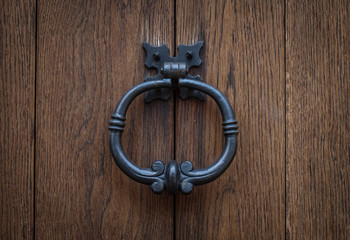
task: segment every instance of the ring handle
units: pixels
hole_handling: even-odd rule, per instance
[[[142,93],[153,89],[168,88],[174,87],[171,79],[167,79],[147,81],[136,86],[131,89],[122,97],[115,110],[109,123],[110,135],[110,147],[116,163],[125,174],[134,180],[141,183],[151,185],[152,190],[156,193],[161,193],[165,188],[170,193],[175,193],[179,190],[185,194],[189,194],[195,185],[201,185],[212,181],[219,177],[229,166],[235,155],[237,147],[237,142],[238,126],[232,108],[224,95],[217,89],[203,82],[185,78],[183,79],[179,78],[177,83],[179,87],[187,87],[207,94],[213,98],[219,107],[222,115],[223,123],[223,132],[225,136],[225,147],[219,159],[210,166],[206,168],[198,169],[194,169],[193,165],[190,161],[186,161],[179,165],[176,161],[172,160],[166,165],[161,161],[155,161],[150,168],[141,168],[132,163],[126,155],[123,149],[121,141],[122,134],[125,124],[125,118],[128,107],[135,98]]]

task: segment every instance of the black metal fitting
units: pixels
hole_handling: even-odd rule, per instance
[[[144,44],[145,49],[152,48],[161,48],[156,51],[151,50],[152,54],[147,54],[146,66],[151,67],[157,66],[159,72],[158,77],[146,81],[132,88],[121,98],[109,123],[110,135],[110,147],[116,163],[124,173],[134,180],[141,183],[151,185],[152,190],[156,193],[160,193],[166,188],[168,192],[173,194],[180,190],[182,193],[187,194],[191,192],[194,185],[201,185],[212,181],[219,177],[230,165],[235,155],[237,147],[237,141],[238,127],[232,107],[224,95],[217,89],[189,75],[188,74],[188,69],[194,62],[199,66],[200,62],[198,52],[203,43],[201,42],[186,48],[181,45],[179,47],[179,60],[185,58],[195,62],[178,61],[164,57],[165,45],[158,47],[154,47],[148,44]],[[147,99],[150,101],[157,98],[163,98],[166,96],[158,94],[157,90],[163,89],[168,90],[174,87],[184,89],[191,91],[186,97],[192,96],[196,93],[200,93],[197,97],[205,93],[212,97],[218,105],[222,115],[223,123],[223,132],[225,136],[225,147],[219,159],[210,166],[202,169],[194,169],[193,164],[189,161],[185,161],[179,165],[176,161],[172,160],[166,165],[161,161],[155,161],[150,168],[141,168],[135,165],[129,160],[124,151],[121,142],[121,138],[125,123],[125,118],[127,110],[132,101],[139,95],[148,91]],[[191,49],[197,49],[196,55]],[[177,85],[175,86],[174,79]],[[151,91],[151,96],[148,95]],[[187,49],[181,51],[183,48]]]
[[[173,87],[177,87],[178,79],[185,78],[199,81],[203,80],[198,76],[193,76],[189,74],[189,69],[192,67],[199,67],[202,61],[199,56],[199,52],[203,45],[202,40],[193,45],[178,45],[178,54],[175,58],[170,56],[168,47],[165,45],[157,46],[153,46],[148,43],[143,43],[143,47],[146,52],[146,57],[145,66],[149,68],[155,68],[158,70],[158,74],[152,78],[148,76],[144,82],[165,79],[173,79]],[[154,89],[147,91],[145,98],[145,102],[150,102],[156,99],[168,100],[170,96],[170,90],[166,88],[162,88],[160,89]],[[203,101],[205,100],[205,95],[199,91],[188,87],[179,87],[179,94],[182,99],[186,99],[190,97],[193,97]]]

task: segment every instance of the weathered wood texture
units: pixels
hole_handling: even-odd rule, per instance
[[[173,235],[173,197],[165,194],[161,196],[153,194],[149,187],[130,180],[115,164],[109,149],[108,121],[117,103],[123,94],[133,86],[142,82],[145,74],[150,72],[144,70],[144,62],[145,54],[142,48],[142,42],[147,41],[155,45],[166,43],[172,46],[174,38],[173,29],[173,1],[91,1],[39,1],[38,12],[37,134],[36,169],[36,214],[35,235],[37,239],[171,239]],[[159,159],[166,162],[173,158],[173,108],[172,101],[144,104],[142,95],[131,106],[128,113],[123,139],[126,152],[134,162],[145,167],[150,167],[152,162]]]
[[[183,1],[176,2],[177,22],[177,43],[190,44],[202,39],[206,42],[202,53],[203,65],[195,72],[200,74],[204,81],[216,87],[226,95],[235,110],[240,129],[237,157],[227,171],[216,181],[201,187],[197,187],[190,196],[177,196],[176,215],[176,239],[284,239],[285,233],[285,108],[284,1],[243,1],[239,2],[221,1]],[[194,162],[195,168],[207,166],[219,157],[224,143],[220,113],[213,100],[208,98],[204,104],[195,100],[178,101],[176,115],[176,157],[178,161],[190,160]]]
[[[0,1],[0,8],[0,114],[0,201],[0,239],[27,239],[32,237],[33,231],[33,181],[34,159],[34,137],[35,75],[35,1]]]
[[[214,1],[176,1],[176,17],[173,1],[100,1],[96,2],[74,1],[39,1],[37,7],[35,1],[0,1],[0,137],[0,239],[28,239],[34,236],[38,239],[172,239],[174,235],[176,239],[298,239],[348,239],[350,234],[350,2],[346,1],[246,1],[242,2]],[[228,98],[236,112],[240,127],[239,144],[236,158],[225,174],[214,182],[195,189],[190,196],[177,195],[174,209],[174,198],[166,194],[154,195],[148,187],[130,180],[115,164],[109,149],[108,120],[121,96],[133,86],[143,81],[143,77],[151,72],[143,66],[145,55],[141,45],[144,40],[156,45],[166,43],[174,53],[174,26],[177,27],[176,44],[192,44],[199,40],[206,41],[201,56],[204,62],[200,68],[192,70],[192,74],[200,74],[204,81],[220,89]],[[203,103],[193,100],[159,101],[144,105],[142,95],[130,106],[123,141],[126,152],[135,163],[148,168],[154,160],[168,161],[175,158],[178,162],[189,160],[198,168],[212,164],[219,156],[224,144],[220,112],[213,100],[209,98]],[[36,35],[36,17],[38,22]]]
[[[286,16],[286,42],[287,122],[287,235],[289,239],[350,239],[350,89],[350,1],[321,1],[288,1]]]

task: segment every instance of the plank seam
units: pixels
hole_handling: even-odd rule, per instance
[[[33,145],[34,145],[33,149],[34,153],[33,166],[33,215],[33,240],[35,240],[36,220],[36,167],[36,156],[37,158],[36,151],[37,147],[36,146],[37,140],[36,136],[37,130],[37,73],[38,69],[37,62],[38,55],[37,53],[38,47],[37,49],[38,41],[38,33],[37,35],[38,29],[38,0],[35,0],[35,26],[34,30],[35,40],[35,55],[34,70],[35,68],[34,75],[34,141]]]

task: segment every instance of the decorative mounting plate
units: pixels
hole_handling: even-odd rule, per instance
[[[175,80],[179,78],[184,78],[193,80],[202,81],[201,76],[193,76],[189,74],[189,69],[194,66],[199,67],[202,61],[199,56],[199,52],[203,45],[202,40],[193,45],[186,45],[180,44],[178,47],[178,55],[172,58],[169,54],[169,49],[167,45],[153,46],[146,42],[143,43],[143,47],[146,52],[145,66],[149,68],[156,68],[158,71],[157,75],[153,77],[146,77],[145,82],[165,79],[169,78]],[[160,99],[167,100],[170,96],[170,88],[161,88],[159,89],[153,89],[148,91],[145,96],[145,102],[150,102],[156,99]],[[202,101],[205,101],[205,95],[199,91],[195,89],[187,87],[179,87],[179,94],[182,99],[186,99],[190,97],[194,97]],[[167,69],[171,71],[166,72]],[[179,68],[175,67],[179,66]]]

